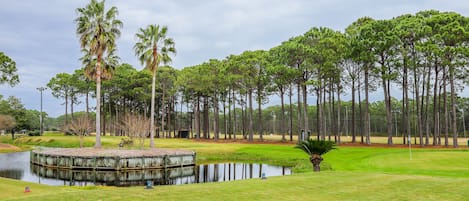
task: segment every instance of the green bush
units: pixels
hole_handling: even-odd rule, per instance
[[[34,131],[30,131],[26,134],[29,136],[40,136],[40,131],[38,130],[32,130]]]

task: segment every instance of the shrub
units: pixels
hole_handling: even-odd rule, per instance
[[[40,131],[38,130],[32,130],[34,131],[30,131],[26,134],[29,136],[40,136]]]

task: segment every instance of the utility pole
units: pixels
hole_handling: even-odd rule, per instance
[[[466,137],[466,131],[465,120],[464,109],[462,109],[462,114],[463,128],[463,135],[465,139]]]
[[[42,102],[43,104],[43,97],[42,95],[44,90],[48,89],[44,87],[39,87],[36,89],[40,91],[40,135],[43,135],[44,130],[43,129],[43,107],[41,106],[43,106]]]

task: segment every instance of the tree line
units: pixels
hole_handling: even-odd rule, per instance
[[[104,2],[93,1],[86,7],[77,9],[79,16],[76,21],[77,31],[84,54],[82,59],[84,76],[76,75],[87,86],[75,93],[96,96],[96,118],[97,146],[101,129],[111,128],[115,134],[123,133],[120,129],[103,126],[100,122],[118,125],[127,113],[148,116],[151,122],[149,126],[151,145],[155,136],[164,137],[168,135],[171,126],[188,122],[196,138],[207,138],[220,139],[222,129],[227,138],[236,139],[238,133],[251,142],[255,133],[262,139],[266,132],[264,107],[272,96],[278,95],[281,101],[280,105],[278,133],[282,133],[282,140],[292,139],[292,134],[300,134],[300,140],[307,139],[309,130],[320,140],[328,138],[340,143],[344,128],[344,111],[350,119],[349,129],[353,142],[358,142],[357,135],[361,136],[361,143],[370,144],[371,116],[370,92],[381,88],[384,96],[383,102],[385,131],[390,145],[394,143],[392,137],[397,131],[403,136],[416,136],[420,145],[449,145],[449,139],[453,137],[453,145],[457,148],[458,128],[458,115],[462,108],[458,106],[458,94],[468,83],[468,18],[455,12],[423,11],[413,14],[408,14],[385,20],[377,20],[367,17],[359,18],[342,32],[323,27],[313,27],[305,33],[291,38],[268,50],[246,51],[238,55],[230,55],[223,59],[211,59],[201,64],[177,70],[169,66],[161,66],[171,62],[171,56],[176,53],[175,42],[167,36],[168,29],[164,26],[150,25],[137,31],[138,42],[134,46],[135,53],[147,71],[139,71],[127,64],[120,64],[115,52],[115,41],[119,35],[122,22],[116,18],[118,9],[114,7],[105,12]],[[64,92],[78,81],[72,81],[63,88],[55,86],[59,73],[49,84],[55,96],[70,100],[72,108],[77,103],[72,92]],[[351,106],[345,110],[342,98],[345,93],[352,95]],[[402,94],[402,101],[393,99],[391,92],[397,88]],[[313,95],[315,103],[314,108],[307,104]],[[177,106],[188,108],[183,112],[177,112]],[[399,129],[395,126],[399,117]],[[403,143],[408,143],[405,137]]]

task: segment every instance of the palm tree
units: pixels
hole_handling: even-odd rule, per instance
[[[309,139],[301,141],[294,147],[302,150],[310,156],[310,161],[313,165],[314,171],[319,173],[320,169],[320,163],[321,163],[323,159],[321,155],[322,155],[328,152],[333,149],[334,149],[335,143],[331,141],[327,141],[321,140],[322,141],[313,140],[309,138]]]
[[[110,58],[115,58],[113,54],[116,48],[116,40],[120,35],[120,30],[123,25],[121,21],[116,18],[118,11],[116,7],[112,7],[106,11],[105,9],[104,0],[100,2],[93,0],[84,8],[77,8],[78,17],[74,20],[77,24],[76,32],[79,36],[80,44],[82,49],[88,51],[91,61],[95,60],[96,58],[94,76],[96,80],[96,137],[95,148],[101,148],[101,141],[100,134],[101,136],[100,121],[101,91],[101,86],[102,70],[104,62],[103,55],[107,55]]]
[[[149,25],[146,29],[140,28],[136,36],[138,40],[134,47],[135,52],[141,63],[143,66],[145,63],[145,68],[152,72],[152,96],[151,100],[150,137],[150,147],[154,148],[154,141],[155,127],[154,123],[155,119],[155,89],[156,75],[159,64],[162,63],[167,64],[171,62],[171,58],[169,57],[169,53],[176,53],[175,45],[173,39],[166,36],[168,28],[165,26],[160,27],[159,25]]]

